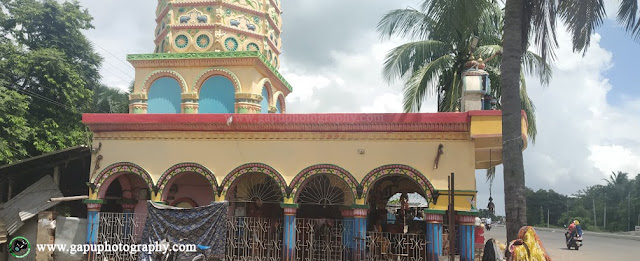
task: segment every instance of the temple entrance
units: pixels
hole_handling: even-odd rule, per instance
[[[354,202],[353,194],[345,181],[334,175],[324,174],[319,174],[311,177],[302,186],[298,196],[299,207],[296,220],[296,260],[351,260],[352,248],[354,244],[352,237],[354,233],[354,222],[352,218],[343,216],[343,210]]]
[[[282,260],[282,251],[283,211],[280,206],[283,196],[280,188],[274,179],[262,173],[246,173],[232,183],[226,198],[230,204],[227,223],[227,241],[226,260]]]
[[[107,184],[106,192],[102,197],[105,201],[99,214],[99,221],[97,239],[97,244],[127,244],[131,245],[140,243],[147,215],[146,204],[146,200],[150,198],[150,193],[146,182],[140,176],[133,174],[123,174],[111,179],[110,183]],[[138,260],[137,254],[125,252],[103,252],[98,255],[92,255],[87,258],[90,260]]]
[[[426,225],[423,210],[429,207],[425,192],[414,180],[403,176],[390,176],[382,178],[376,182],[370,191],[367,199],[370,209],[368,217],[367,246],[367,260],[426,260]]]
[[[183,172],[171,178],[167,183],[163,192],[162,201],[171,206],[190,209],[196,207],[209,205],[214,199],[214,190],[205,176],[194,172]]]

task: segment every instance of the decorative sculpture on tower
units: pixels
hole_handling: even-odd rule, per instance
[[[158,6],[156,10],[155,49],[154,54],[129,55],[128,59],[136,69],[136,78],[131,96],[130,113],[284,113],[285,109],[284,99],[293,89],[278,71],[282,41],[280,0],[158,0]]]

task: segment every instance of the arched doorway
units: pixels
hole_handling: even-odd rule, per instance
[[[225,179],[223,185],[226,190],[225,198],[229,203],[229,209],[227,225],[227,255],[234,260],[282,260],[283,218],[283,211],[280,206],[284,196],[282,188],[284,181],[275,170],[265,165],[249,164],[233,171],[229,174],[231,178]]]
[[[102,183],[99,192],[99,196],[104,202],[100,210],[98,227],[97,232],[97,243],[122,244],[140,244],[141,238],[147,215],[147,208],[146,203],[151,197],[149,186],[146,180],[137,174],[131,173],[120,173],[109,177]],[[102,252],[95,256],[96,260],[137,260],[137,256],[124,252]]]
[[[387,259],[395,257],[405,257],[409,260],[426,260],[426,223],[424,219],[424,210],[429,207],[428,196],[422,187],[413,179],[403,175],[388,175],[375,180],[368,192],[366,199],[370,209],[368,217],[368,228],[367,237],[370,245],[369,256],[374,259]]]
[[[299,205],[296,216],[296,260],[350,260],[352,256],[354,228],[354,221],[351,214],[342,215],[355,204],[355,196],[354,183],[350,186],[345,179],[352,176],[342,169],[336,167],[328,168],[320,167],[306,177],[298,189],[296,195],[296,201]]]
[[[283,196],[279,185],[274,179],[263,173],[248,173],[244,174],[235,180],[230,186],[225,199],[230,202],[229,215],[235,217],[266,218],[283,218],[283,212],[279,205],[283,200]]]
[[[215,200],[215,194],[214,189],[207,179],[201,174],[193,172],[182,172],[172,177],[164,187],[162,198],[163,201],[172,206],[184,208],[193,208],[208,205]]]

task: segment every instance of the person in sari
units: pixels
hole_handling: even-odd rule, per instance
[[[518,238],[510,243],[507,249],[508,253],[508,261],[551,261],[551,259],[548,255],[541,241],[533,228],[534,227],[526,226],[521,228],[518,234]]]

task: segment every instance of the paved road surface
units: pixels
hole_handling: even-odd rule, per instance
[[[593,236],[586,235],[583,237],[585,245],[578,250],[567,250],[564,240],[564,234],[561,230],[553,232],[545,231],[536,231],[543,244],[551,258],[555,261],[587,261],[604,260],[608,261],[621,260],[640,260],[640,241],[608,238],[591,235]],[[494,238],[502,243],[506,241],[506,229],[503,227],[494,227],[491,231],[485,232],[485,239]]]

